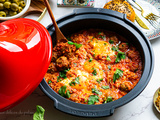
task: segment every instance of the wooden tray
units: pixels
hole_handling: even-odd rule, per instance
[[[26,13],[25,13],[20,17],[23,18],[27,16],[27,15],[34,14],[40,14],[39,18],[37,20],[39,23],[40,21],[43,17],[46,11],[46,8],[44,3],[43,0],[31,0],[31,4],[29,8]]]

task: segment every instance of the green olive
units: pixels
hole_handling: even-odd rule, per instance
[[[4,8],[4,7],[3,3],[0,3],[0,10],[3,10]]]
[[[9,11],[9,15],[12,16],[16,15],[18,13],[15,11]]]
[[[4,0],[0,0],[0,3],[4,3],[6,1]]]
[[[9,9],[11,6],[11,2],[5,2],[4,5],[5,8]]]
[[[16,3],[12,3],[11,6],[11,10],[16,11],[14,12],[18,11],[18,7],[19,7]]]
[[[24,6],[25,8],[25,2],[24,1],[20,1],[19,4],[19,6],[23,8]]]
[[[22,11],[23,10],[22,7],[19,7],[18,9],[18,13]]]
[[[4,11],[0,11],[0,17],[6,17],[6,13]]]
[[[9,14],[9,10],[5,9],[4,11],[6,14],[7,16]]]
[[[11,0],[7,0],[4,2],[11,2]]]
[[[12,0],[13,3],[15,3],[19,2],[19,0]]]

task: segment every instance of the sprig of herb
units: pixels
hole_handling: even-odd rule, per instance
[[[95,95],[90,95],[90,97],[88,99],[88,104],[91,105],[95,104],[95,102],[99,102],[99,96]]]
[[[79,77],[76,77],[75,80],[72,81],[68,84],[71,86],[75,85],[74,86],[77,84],[80,84],[79,79]]]
[[[81,47],[83,45],[81,44],[75,43],[71,41],[68,41],[68,44],[73,45],[75,45],[77,49]]]
[[[37,110],[34,114],[33,116],[33,120],[44,120],[44,114],[45,110],[42,106],[38,105],[36,106]]]
[[[118,79],[123,76],[123,71],[119,69],[116,69],[116,70],[113,76],[113,82],[114,82]]]
[[[66,98],[70,98],[70,91],[68,89],[66,92],[67,86],[65,85],[61,87],[58,92],[60,95]]]

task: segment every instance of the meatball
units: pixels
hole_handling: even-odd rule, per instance
[[[61,71],[66,69],[67,67],[68,69],[69,63],[69,62],[65,56],[63,56],[59,57],[56,61],[56,65],[57,69],[59,69]]]
[[[54,47],[53,51],[57,52],[58,56],[65,55],[65,56],[71,53],[76,51],[76,46],[74,45],[70,45],[67,43],[60,43],[58,44],[57,44],[55,48]]]
[[[77,34],[79,35],[75,35],[71,37],[72,41],[76,43],[80,43],[78,44],[83,43],[85,42],[85,38],[87,38],[82,34]]]
[[[52,57],[51,62],[55,62],[58,58],[58,53],[56,52],[52,52]]]
[[[129,92],[132,88],[132,83],[130,82],[124,82],[120,84],[120,88],[122,91]]]
[[[137,59],[138,55],[137,55],[136,51],[131,50],[127,52],[127,56],[131,59],[133,59],[131,60]]]
[[[47,73],[49,73],[53,74],[56,70],[55,64],[51,62],[48,68]]]
[[[111,39],[114,43],[115,44],[119,43],[119,41],[117,37],[116,36],[112,36],[111,38],[110,36],[110,41]]]
[[[127,43],[120,43],[119,45],[119,49],[123,51],[126,51],[129,47]]]

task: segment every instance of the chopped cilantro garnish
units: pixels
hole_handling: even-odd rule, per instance
[[[118,47],[112,46],[111,50],[112,49],[114,51],[118,51]]]
[[[109,43],[112,44],[115,42],[113,40],[109,40]]]
[[[64,86],[61,87],[58,92],[60,95],[66,98],[69,98],[70,97],[70,93],[69,90],[66,91],[67,88],[65,84]]]
[[[105,39],[105,36],[101,35],[100,34],[100,38]]]
[[[93,58],[91,58],[90,57],[89,62],[92,62]]]
[[[108,54],[106,58],[108,60],[106,61],[111,61],[110,56]]]
[[[50,81],[49,79],[48,84],[52,83],[51,79]]]
[[[119,69],[116,69],[116,70],[113,76],[113,82],[114,82],[118,79],[120,79],[118,78],[123,76],[123,71]]]
[[[100,79],[95,80],[99,83],[104,80],[102,79],[104,78],[100,78]]]
[[[62,79],[60,78],[66,79],[67,78],[66,74],[68,70],[69,72],[69,68],[63,71],[61,71],[60,70],[59,75],[57,78],[57,82],[61,81]]]
[[[102,95],[102,92],[98,91],[96,88],[92,88],[92,93],[99,94],[97,95]]]
[[[113,101],[111,96],[108,96],[106,101],[103,103],[107,103]]]
[[[97,72],[95,68],[92,68],[93,70],[92,74],[95,76],[97,75]]]
[[[76,77],[75,80],[72,81],[68,84],[71,86],[75,85],[74,86],[76,85],[74,84],[80,84],[79,79],[79,77]]]
[[[111,87],[107,86],[100,86],[104,89],[109,89]]]
[[[88,104],[91,105],[95,104],[95,102],[99,102],[99,97],[96,95],[90,95],[90,97],[88,99]]]
[[[75,45],[77,49],[81,47],[83,45],[81,44],[75,43],[71,41],[68,41],[68,44],[73,45]]]
[[[95,58],[95,53],[93,55]]]
[[[100,33],[102,32],[98,32],[98,35],[102,34]]]
[[[116,63],[120,62],[121,59],[125,59],[126,56],[124,52],[118,51],[117,57],[115,61]]]
[[[112,66],[108,65],[108,69],[111,69],[111,67]]]

